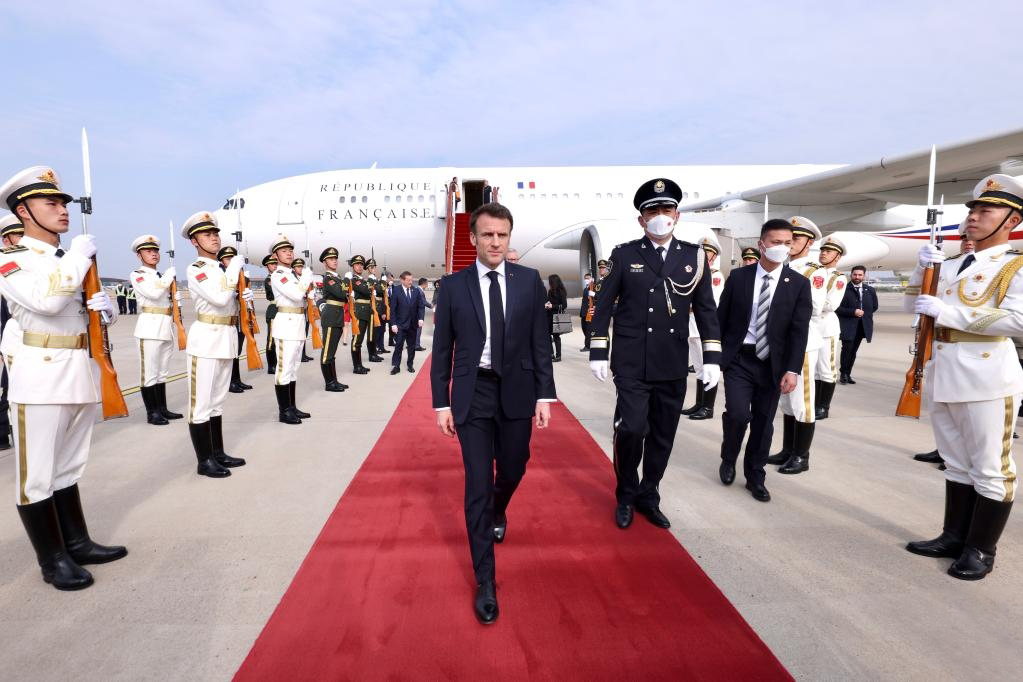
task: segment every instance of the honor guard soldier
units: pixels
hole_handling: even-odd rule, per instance
[[[130,283],[136,297],[143,303],[135,326],[134,335],[137,341],[140,375],[139,386],[147,414],[147,423],[155,425],[167,425],[170,419],[180,419],[184,415],[167,410],[166,401],[166,384],[176,339],[173,327],[172,306],[178,303],[171,299],[170,288],[176,277],[175,267],[171,266],[162,275],[155,269],[161,260],[159,239],[153,235],[143,235],[132,241],[131,248],[140,261],[140,267],[130,274]]]
[[[348,295],[348,286],[344,279],[337,272],[339,254],[335,247],[329,247],[320,254],[319,261],[325,265],[325,271],[322,277],[322,299],[319,306],[323,341],[320,361],[326,392],[343,392],[348,386],[338,381],[335,358],[337,347],[343,333],[344,321],[344,308]]]
[[[742,250],[741,255],[741,261],[743,266],[757,263],[760,259],[760,255],[757,249],[752,247],[747,247]]]
[[[689,323],[689,354],[690,362],[696,371],[696,398],[693,407],[681,412],[692,420],[703,420],[713,418],[717,391],[717,385],[708,390],[704,390],[702,371],[703,367],[702,352],[702,342],[697,328],[695,316],[690,316]],[[700,244],[706,253],[711,275],[712,290],[716,307],[724,287],[724,278],[720,270],[718,263],[721,250],[720,244],[715,236],[709,235],[701,240]]]
[[[265,348],[269,375],[275,374],[277,365],[276,347],[272,337],[272,323],[277,311],[270,279],[278,264],[277,259],[272,255],[266,255],[262,261],[262,265],[267,271],[267,275],[264,281],[265,296],[268,303],[265,313],[265,319],[267,328]]]
[[[273,326],[273,336],[277,349],[278,366],[275,376],[275,389],[279,410],[279,421],[288,424],[301,424],[303,418],[310,418],[310,414],[296,407],[296,390],[298,369],[303,352],[306,336],[306,302],[311,281],[311,272],[303,272],[300,277],[292,267],[296,260],[294,256],[294,246],[286,236],[281,235],[271,247],[272,253],[279,263],[270,278],[277,310]]]
[[[291,266],[296,277],[302,278],[304,274],[306,265],[304,259],[300,257],[293,260]],[[300,362],[308,362],[314,360],[306,351],[306,340],[303,340]],[[309,335],[310,322],[303,304],[305,320],[304,325],[304,332],[307,340]],[[312,272],[311,269],[307,277],[308,284],[312,284]]]
[[[353,320],[352,356],[353,364],[353,374],[366,374],[370,371],[362,364],[361,349],[365,338],[369,337],[367,344],[367,351],[371,362],[379,362],[383,361],[372,350],[372,338],[371,334],[372,324],[372,293],[369,281],[364,276],[365,259],[360,255],[354,255],[350,261],[352,272],[350,283],[350,289],[352,296],[353,309],[351,313]],[[359,333],[355,334],[354,329],[357,324]]]
[[[768,464],[780,464],[779,474],[798,474],[809,470],[809,453],[815,430],[815,377],[818,354],[821,346],[820,321],[826,298],[826,272],[822,265],[812,260],[809,255],[811,247],[822,235],[817,225],[805,217],[795,216],[788,220],[792,227],[793,241],[790,253],[789,268],[810,280],[812,308],[802,371],[797,378],[795,390],[781,395],[780,404],[783,415],[783,449],[767,459]]]
[[[0,450],[5,450],[11,448],[8,394],[9,385],[7,369],[4,365],[0,371],[0,419]],[[12,213],[0,219],[0,237],[4,248],[16,246],[24,234],[24,228],[19,218]],[[11,336],[20,341],[20,333],[16,323],[11,324],[12,319],[6,300],[0,297],[0,355],[7,355],[4,349],[3,338],[9,327]]]
[[[246,460],[229,456],[224,449],[222,426],[223,408],[230,382],[232,360],[239,356],[236,328],[239,313],[237,296],[238,278],[244,263],[242,258],[233,259],[224,271],[216,259],[221,247],[217,219],[209,212],[199,212],[188,217],[180,233],[196,247],[198,259],[186,268],[189,291],[195,303],[197,318],[190,326],[187,336],[188,383],[190,400],[188,414],[189,430],[198,463],[197,474],[213,478],[231,476],[229,469],[244,465]],[[245,300],[251,300],[252,292],[246,288],[243,293]]]
[[[958,579],[979,580],[992,571],[997,545],[1010,514],[1017,483],[1017,470],[1013,455],[1012,431],[1023,392],[1023,373],[1011,337],[1023,335],[1023,254],[1009,249],[1009,236],[1023,221],[1023,183],[1009,175],[997,174],[985,178],[974,188],[965,235],[975,243],[975,251],[949,259],[941,266],[935,296],[919,295],[925,266],[944,260],[941,249],[928,243],[919,252],[919,263],[906,290],[906,309],[935,318],[934,349],[925,371],[925,388],[931,399],[931,421],[939,453],[945,461],[946,494],[943,532],[933,540],[908,543],[908,551],[925,556],[956,559],[947,572]]]
[[[631,525],[634,508],[659,527],[670,528],[669,519],[660,511],[658,485],[664,473],[671,452],[686,387],[690,308],[695,316],[703,343],[704,389],[714,389],[721,374],[718,365],[721,346],[712,286],[712,276],[704,249],[671,237],[678,217],[677,207],[682,195],[677,183],[660,177],[642,184],[633,199],[645,237],[616,246],[611,255],[607,274],[598,285],[597,298],[592,322],[590,360],[592,373],[603,382],[608,375],[609,327],[614,317],[614,343],[610,366],[617,392],[613,444],[617,489],[616,523],[623,529]],[[642,459],[643,481],[637,471]]]
[[[816,385],[815,420],[827,419],[839,374],[840,344],[841,326],[836,310],[841,306],[848,281],[846,276],[838,271],[837,266],[839,260],[845,253],[844,243],[837,237],[832,236],[825,239],[821,245],[819,259],[825,273],[826,291],[821,317],[818,324],[821,342],[816,371]]]
[[[370,351],[370,362],[383,362],[381,354],[390,352],[383,347],[384,329],[386,325],[386,309],[387,305],[386,296],[386,285],[383,277],[379,277],[377,273],[377,263],[372,257],[366,264],[371,290],[375,304],[376,318],[374,322],[371,339],[367,344]]]
[[[101,290],[83,303],[82,283],[92,264],[96,248],[93,235],[75,235],[66,253],[60,246],[60,236],[69,230],[67,204],[73,198],[62,190],[56,173],[46,166],[36,166],[19,172],[0,188],[0,200],[22,221],[24,232],[19,245],[6,248],[0,254],[0,294],[8,305],[19,330],[18,339],[12,339],[10,324],[4,338],[5,360],[9,374],[9,397],[14,426],[16,480],[15,499],[20,517],[36,553],[44,581],[61,590],[79,590],[93,584],[93,577],[82,565],[105,563],[125,557],[126,548],[102,546],[91,541],[83,513],[78,483],[86,464],[100,396],[88,350],[86,307],[115,321],[117,314],[107,294]]]
[[[240,360],[238,355],[232,360],[231,377],[229,388],[229,393],[242,393],[253,388],[252,386],[242,382],[240,371]],[[236,248],[231,246],[224,246],[217,252],[217,260],[222,270],[225,270],[232,260],[238,254]],[[239,319],[236,328],[238,340],[239,353],[242,347],[244,336]],[[243,267],[240,272],[239,276],[245,279],[243,287],[248,288],[248,281]]]

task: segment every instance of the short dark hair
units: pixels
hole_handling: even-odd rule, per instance
[[[760,236],[762,239],[767,232],[777,230],[785,230],[792,231],[792,225],[787,220],[775,218],[777,219],[771,219],[762,224]]]
[[[856,271],[858,270],[864,272],[865,275],[866,271],[866,270],[865,266],[861,265],[857,265],[853,267],[851,271]]]
[[[586,272],[585,274],[584,272],[584,277],[592,277],[592,273],[588,272]]]
[[[428,282],[428,278],[422,277],[418,279],[417,284],[417,285],[421,286],[426,283]]]
[[[482,205],[473,211],[470,217],[470,231],[476,235],[476,226],[478,220],[481,215],[486,215],[493,218],[507,220],[509,223],[509,229],[513,229],[513,218],[509,209],[503,205],[495,202]]]
[[[399,278],[403,279],[407,276],[411,277],[411,272],[410,272],[406,270],[402,272],[399,276]]]

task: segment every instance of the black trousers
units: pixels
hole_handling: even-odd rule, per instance
[[[840,364],[840,373],[850,375],[860,346],[865,337],[862,321],[857,326],[855,337],[852,339],[842,339],[842,344]]]
[[[500,404],[500,379],[490,371],[482,371],[476,380],[474,393],[466,421],[455,427],[461,447],[465,476],[464,512],[475,578],[478,583],[495,579],[495,566],[493,532],[495,514],[503,514],[507,508],[512,496],[524,475],[529,455],[532,422],[530,418],[509,420],[504,414]]]
[[[670,456],[686,390],[686,380],[648,381],[616,375],[614,381],[617,391],[617,400],[614,418],[614,432],[613,443],[614,467],[617,479],[616,498],[619,503],[649,507],[658,506],[660,499],[658,485],[663,476]],[[638,471],[641,461],[643,468],[642,481]]]
[[[586,321],[584,314],[581,318],[581,327],[584,337],[584,347],[589,349],[590,343],[590,331],[592,322]]]
[[[127,300],[126,296],[117,296],[118,310],[120,315],[124,315],[127,314]]]
[[[276,346],[272,337],[272,318],[267,318],[266,323],[267,327],[266,332],[266,340],[265,347],[268,369],[275,369],[277,364]]]
[[[415,351],[417,340],[418,325],[414,321],[413,326],[406,328],[399,327],[395,337],[395,347],[392,357],[392,365],[399,368],[401,360],[403,347],[404,346],[407,352],[407,366],[412,367],[415,355]]]
[[[321,333],[323,342],[320,361],[321,364],[330,364],[334,362],[337,348],[343,333],[343,325],[339,326],[329,326],[323,323],[321,317]]]
[[[352,342],[352,348],[353,352],[361,352],[363,342],[364,342],[371,327],[371,319],[364,319],[358,318],[358,324],[359,330],[358,334],[353,337]],[[372,351],[369,355],[373,355]]]
[[[127,301],[128,310],[128,314],[133,315],[137,314],[137,299],[133,298],[128,298]]]
[[[384,328],[387,323],[384,319],[386,313],[380,312],[379,315],[381,322],[380,326],[376,327],[374,331],[372,347],[381,352],[384,350]]]
[[[761,360],[756,357],[754,345],[746,345],[724,372],[725,410],[722,415],[723,435],[721,450],[721,459],[735,465],[748,426],[750,432],[745,451],[743,470],[747,482],[751,484],[763,484],[765,480],[765,468],[773,436],[773,421],[780,397],[780,386],[773,379],[769,360]]]
[[[6,439],[10,432],[9,408],[8,395],[8,375],[6,365],[2,367],[2,376],[0,376],[0,387],[2,387],[2,394],[0,394],[0,440]]]

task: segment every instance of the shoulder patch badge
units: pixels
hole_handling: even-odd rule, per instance
[[[285,276],[283,276],[280,281],[281,281],[282,284],[288,282],[288,278]]]
[[[144,277],[140,276],[135,279],[136,282],[140,282],[144,281]]]
[[[10,261],[0,266],[0,274],[5,278],[15,273],[20,271],[20,268],[15,261]]]
[[[721,277],[717,276],[715,276],[712,281],[713,285],[718,287],[721,283]]]
[[[843,289],[845,284],[844,280],[840,280],[836,282],[836,286],[838,290],[839,290]]]
[[[812,278],[812,281],[814,288],[821,289],[824,285],[824,280],[823,276],[817,275]]]
[[[196,280],[199,282],[206,281],[207,277],[206,273],[199,273],[201,274],[197,275]]]

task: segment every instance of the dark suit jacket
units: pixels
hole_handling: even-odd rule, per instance
[[[408,330],[417,328],[418,322],[423,320],[425,316],[425,297],[419,287],[413,285],[410,290],[410,299],[406,297],[403,286],[399,285],[393,288],[390,299],[391,316],[390,324],[402,329]]]
[[[505,333],[501,374],[501,405],[505,416],[511,419],[530,418],[534,413],[537,399],[556,399],[550,344],[545,313],[546,293],[537,270],[506,262]],[[465,423],[473,397],[478,367],[487,335],[482,294],[475,261],[469,267],[443,278],[444,295],[439,297],[434,317],[433,356],[431,371],[431,383],[434,408],[451,407],[456,424]]]
[[[784,264],[781,269],[768,316],[768,338],[772,375],[777,383],[785,372],[801,373],[805,353],[812,306],[810,281]],[[760,295],[757,281],[757,263],[733,270],[728,276],[718,306],[718,313],[722,337],[721,370],[726,370],[739,353],[749,327],[754,297]]]
[[[858,321],[862,321],[865,339],[870,342],[873,330],[873,314],[878,308],[878,299],[875,289],[869,285],[862,283],[862,305],[853,284],[848,284],[843,299],[839,307],[835,311],[839,318],[840,324],[840,340],[855,340]],[[862,318],[857,318],[854,311],[860,307],[864,312]]]

